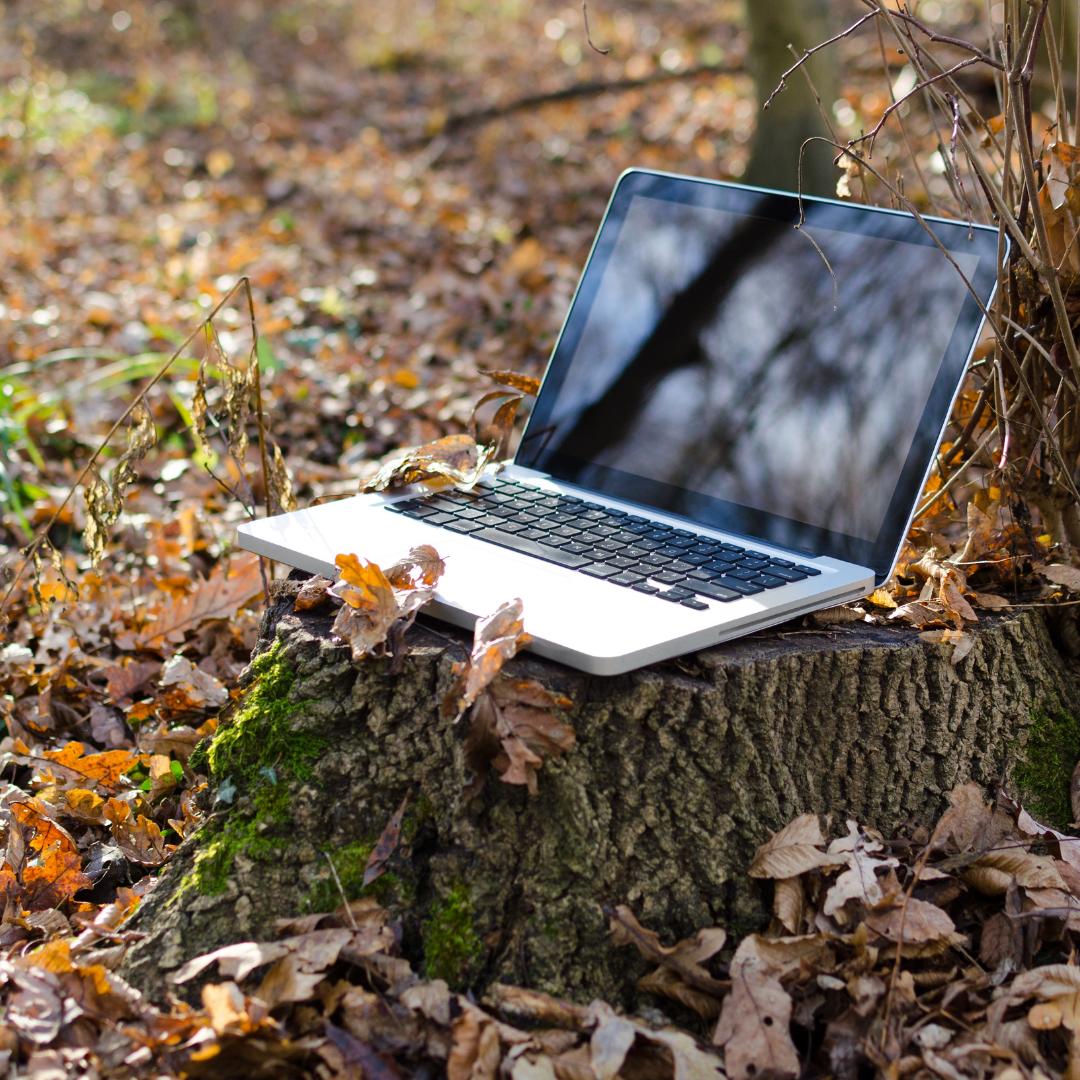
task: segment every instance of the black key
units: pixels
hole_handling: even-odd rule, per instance
[[[695,593],[707,596],[715,600],[726,602],[739,599],[741,594],[733,589],[716,583],[702,583],[694,581],[688,583],[688,587],[692,588]]]
[[[645,538],[640,538],[634,541],[634,546],[639,549],[646,551],[655,551],[661,548],[663,545],[657,541]]]
[[[676,536],[689,538],[696,540],[697,539],[696,535],[689,531],[680,529],[676,529],[672,531]]]
[[[547,524],[545,519],[531,513],[523,513],[515,515],[515,520],[528,524],[530,527],[544,529],[546,532]]]
[[[775,567],[781,567],[790,569],[794,568],[795,564],[786,560],[774,558],[770,558],[770,563]]]
[[[425,523],[438,526],[444,526],[456,520],[453,514],[442,512],[438,512],[424,519]]]
[[[590,560],[586,557],[536,543],[519,535],[510,534],[498,529],[486,528],[474,534],[477,538],[508,549],[535,556],[545,561],[552,562],[573,569],[577,569],[588,564]]]
[[[439,497],[431,500],[426,504],[438,510],[445,512],[456,512],[463,508],[463,504],[449,499],[444,496]]]
[[[409,512],[400,504],[391,504],[386,506],[386,509],[390,512],[401,514],[406,514]]]
[[[621,586],[635,586],[645,581],[645,578],[638,574],[627,571],[616,575],[607,579],[609,582],[617,584]]]
[[[517,493],[525,489],[519,484],[510,480],[501,480],[496,482],[495,490],[499,492],[512,493]]]
[[[736,578],[728,576],[723,578],[719,583],[744,595],[752,595],[763,591],[762,586]]]
[[[735,564],[730,562],[718,561],[712,561],[705,564],[703,569],[710,571],[715,576],[725,574],[735,569]]]
[[[617,534],[620,530],[612,526],[597,523],[593,524],[589,527],[589,533],[606,538]]]
[[[580,570],[581,573],[594,577],[603,579],[613,577],[619,573],[619,569],[600,563],[582,567]]]
[[[768,561],[757,558],[744,558],[740,559],[738,564],[740,569],[747,570],[760,570],[765,568],[769,565]]]
[[[695,554],[701,554],[707,556],[711,556],[719,553],[721,549],[720,545],[711,543],[697,543],[688,550]]]
[[[635,545],[624,548],[623,553],[626,557],[640,560],[645,558],[649,553],[645,550]]]
[[[655,527],[643,535],[648,539],[663,542],[672,535],[670,530]]]
[[[684,589],[677,588],[673,588],[657,594],[660,598],[674,602],[680,602],[684,600],[693,598],[693,594]]]
[[[681,601],[681,606],[687,607],[696,610],[708,610],[709,605],[697,600],[690,598],[692,599],[685,599]]]
[[[450,530],[455,532],[469,534],[485,528],[481,525],[472,521],[456,519],[448,523],[446,527]]]
[[[676,547],[684,550],[692,546],[695,542],[695,537],[683,537],[676,535],[666,541],[669,546]]]
[[[519,498],[515,498],[505,505],[517,511],[529,511],[532,507],[532,502]]]
[[[472,519],[474,523],[486,527],[502,528],[504,522],[499,517],[486,514],[480,517]]]
[[[643,582],[632,586],[633,590],[646,594],[655,595],[659,593],[659,589],[653,585]]]
[[[568,526],[563,525],[551,531],[551,535],[561,537],[565,539],[573,539],[581,535],[581,530]]]
[[[539,543],[544,546],[555,548],[562,548],[568,541],[564,538],[557,537],[552,535],[546,535],[545,537],[537,541]]]
[[[505,504],[513,502],[513,496],[501,488],[486,496],[486,500],[499,504]]]
[[[686,552],[680,557],[683,562],[692,566],[700,566],[710,561],[708,556],[700,554],[695,554],[691,552]]]
[[[624,531],[636,534],[644,534],[650,531],[652,527],[650,523],[643,521],[637,521],[628,517],[627,521],[632,523],[624,525]]]
[[[502,520],[499,525],[493,527],[498,528],[507,532],[518,533],[526,530],[529,526],[524,523],[513,521]]]
[[[680,560],[677,560],[669,564],[667,568],[669,571],[679,573],[685,575],[694,567]]]
[[[716,575],[703,568],[699,568],[689,572],[687,576],[697,581],[707,582],[712,580]]]
[[[608,516],[606,512],[603,508],[598,508],[594,509],[587,509],[578,516],[585,520],[596,521],[601,521],[606,520]],[[585,504],[587,508],[590,504]]]
[[[485,508],[488,514],[499,517],[503,519],[510,519],[514,517],[517,512],[510,506],[503,504],[496,504]]]
[[[553,512],[546,515],[546,520],[557,525],[571,525],[575,523],[576,519],[574,515],[558,512]]]
[[[560,545],[562,550],[576,555],[587,553],[591,550],[590,545],[577,541],[572,541]]]
[[[768,589],[776,588],[787,583],[784,579],[768,574],[761,574],[754,579],[754,582],[763,586]]]
[[[590,510],[602,510],[606,509],[601,504],[593,502],[583,502],[582,504],[585,509]]]
[[[733,555],[738,555],[745,552],[744,548],[724,543],[720,545],[719,544],[721,551]]]
[[[659,556],[663,556],[669,559],[678,559],[682,554],[682,550],[678,548],[668,546],[664,546],[656,550],[655,554]]]
[[[407,516],[421,520],[432,517],[440,512],[436,508],[424,505],[420,505],[414,509],[404,511]]]
[[[663,571],[650,574],[650,578],[663,584],[669,584],[673,585],[685,581],[685,575],[668,571]]]
[[[474,520],[486,516],[483,510],[477,509],[474,507],[464,507],[458,510],[456,516],[466,520]]]
[[[658,552],[645,557],[644,559],[640,560],[642,564],[655,567],[666,567],[671,560],[666,556],[660,555]]]
[[[793,568],[809,576],[816,576],[820,575],[821,571],[814,567],[796,564]]]
[[[789,568],[778,566],[774,564],[769,567],[769,573],[774,576],[781,578],[785,581],[790,582],[805,580],[807,575],[793,568]]]
[[[757,577],[759,573],[755,570],[745,569],[741,567],[730,572],[726,577],[749,581]]]
[[[604,561],[607,565],[623,570],[632,568],[637,565],[636,560],[620,556],[606,557]]]
[[[607,511],[608,516],[614,518],[625,518],[629,515],[624,511],[616,509],[612,509],[608,508]]]
[[[523,488],[517,497],[520,501],[533,502],[543,499],[547,497],[546,493],[541,492],[534,489]]]
[[[536,541],[547,537],[546,531],[530,527],[525,529],[516,535],[517,539]]]
[[[649,525],[648,519],[640,516],[628,515],[627,521],[636,525],[642,524]]]
[[[583,500],[576,497],[565,495],[561,495],[558,497],[560,504],[570,506],[583,506]]]
[[[594,544],[595,548],[602,551],[614,553],[620,553],[624,551],[626,545],[615,539],[608,538],[600,540]]]

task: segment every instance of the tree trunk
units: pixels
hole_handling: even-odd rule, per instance
[[[164,977],[188,958],[233,941],[273,939],[275,918],[338,907],[342,893],[358,896],[368,854],[393,813],[408,795],[401,845],[372,891],[402,919],[404,953],[418,969],[462,987],[501,979],[584,1001],[596,996],[627,1003],[644,964],[631,950],[611,947],[603,907],[627,902],[643,922],[673,938],[716,923],[738,933],[768,922],[764,891],[744,873],[755,848],[795,814],[812,811],[884,830],[932,822],[954,784],[971,778],[992,789],[1027,738],[1033,719],[1071,708],[1074,692],[1039,613],[1029,612],[980,627],[974,649],[954,667],[951,645],[925,644],[913,633],[859,624],[828,632],[766,633],[619,677],[591,677],[524,653],[507,667],[571,698],[578,745],[565,756],[543,764],[536,797],[490,774],[481,794],[466,805],[460,796],[467,780],[462,747],[466,727],[440,718],[438,704],[462,651],[444,632],[415,626],[401,675],[388,675],[389,660],[353,662],[347,648],[330,636],[330,614],[293,612],[296,583],[288,582],[267,611],[247,683],[258,682],[215,738],[234,738],[229,775],[211,780],[219,796],[237,788],[232,803],[221,802],[201,833],[183,845],[137,916],[137,928],[150,935],[130,952],[124,975],[157,1000],[168,990]],[[1069,759],[1059,782],[1067,793]]]
[[[809,194],[833,196],[840,173],[832,163],[835,152],[828,144],[815,141],[802,150],[805,141],[815,136],[830,136],[813,93],[802,70],[794,74],[766,111],[760,109],[796,59],[788,45],[793,45],[799,55],[828,38],[828,6],[825,0],[760,0],[746,4],[751,34],[750,68],[756,84],[759,110],[750,163],[743,178],[746,183],[789,191],[798,190],[800,151],[802,155],[802,191]],[[805,66],[825,110],[830,110],[836,95],[835,45],[812,56]]]

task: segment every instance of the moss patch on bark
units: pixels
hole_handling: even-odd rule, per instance
[[[1012,774],[1025,806],[1036,819],[1059,830],[1068,828],[1074,818],[1070,797],[1070,783],[1073,770],[1080,757],[1080,719],[1059,708],[1051,714],[1035,712],[1025,748],[1025,760],[1017,763]]]
[[[484,951],[482,943],[475,930],[472,901],[468,887],[461,881],[454,883],[447,894],[433,904],[430,917],[423,929],[425,969],[428,979],[443,979],[454,989],[468,985],[473,967]]]

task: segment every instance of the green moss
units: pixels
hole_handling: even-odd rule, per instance
[[[280,643],[275,642],[273,647],[253,661],[252,670],[256,678],[238,711],[228,723],[222,725],[200,758],[192,757],[196,764],[205,761],[216,778],[232,777],[241,787],[251,789],[266,779],[266,771],[287,772],[304,781],[311,776],[311,762],[325,750],[326,740],[297,730],[289,722],[292,715],[303,711],[307,703],[290,701],[290,695],[295,679],[295,671],[280,657]]]
[[[327,846],[320,849],[327,862],[326,870],[305,898],[305,907],[312,912],[331,912],[342,904],[342,892],[350,901],[366,896],[373,896],[384,906],[397,902],[409,902],[412,898],[412,889],[392,873],[385,873],[367,887],[362,884],[369,856],[377,841],[358,841],[341,848]],[[340,890],[329,865],[331,860],[340,882]]]
[[[430,918],[425,924],[423,934],[426,977],[430,979],[441,978],[456,990],[465,986],[474,963],[484,950],[474,928],[472,903],[468,887],[461,881],[453,885],[448,895],[433,905]]]
[[[1044,714],[1034,714],[1025,751],[1026,760],[1018,763],[1013,772],[1023,803],[1035,818],[1058,829],[1067,828],[1073,819],[1070,797],[1070,783],[1073,770],[1080,757],[1080,720],[1059,709],[1053,718]]]
[[[255,814],[244,820],[234,813],[221,822],[212,822],[195,857],[193,869],[180,891],[192,887],[202,895],[218,895],[225,890],[236,855],[242,852],[258,861],[273,861],[279,858],[287,843],[281,831],[289,822],[289,794],[284,784],[263,786],[255,795]]]

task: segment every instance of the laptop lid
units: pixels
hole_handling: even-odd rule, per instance
[[[514,461],[581,487],[811,555],[827,555],[872,568],[880,581],[890,572],[982,324],[983,315],[962,276],[910,214],[804,196],[805,225],[795,195],[633,169],[616,186]],[[996,285],[997,229],[933,218],[933,230],[984,304],[989,305]]]

